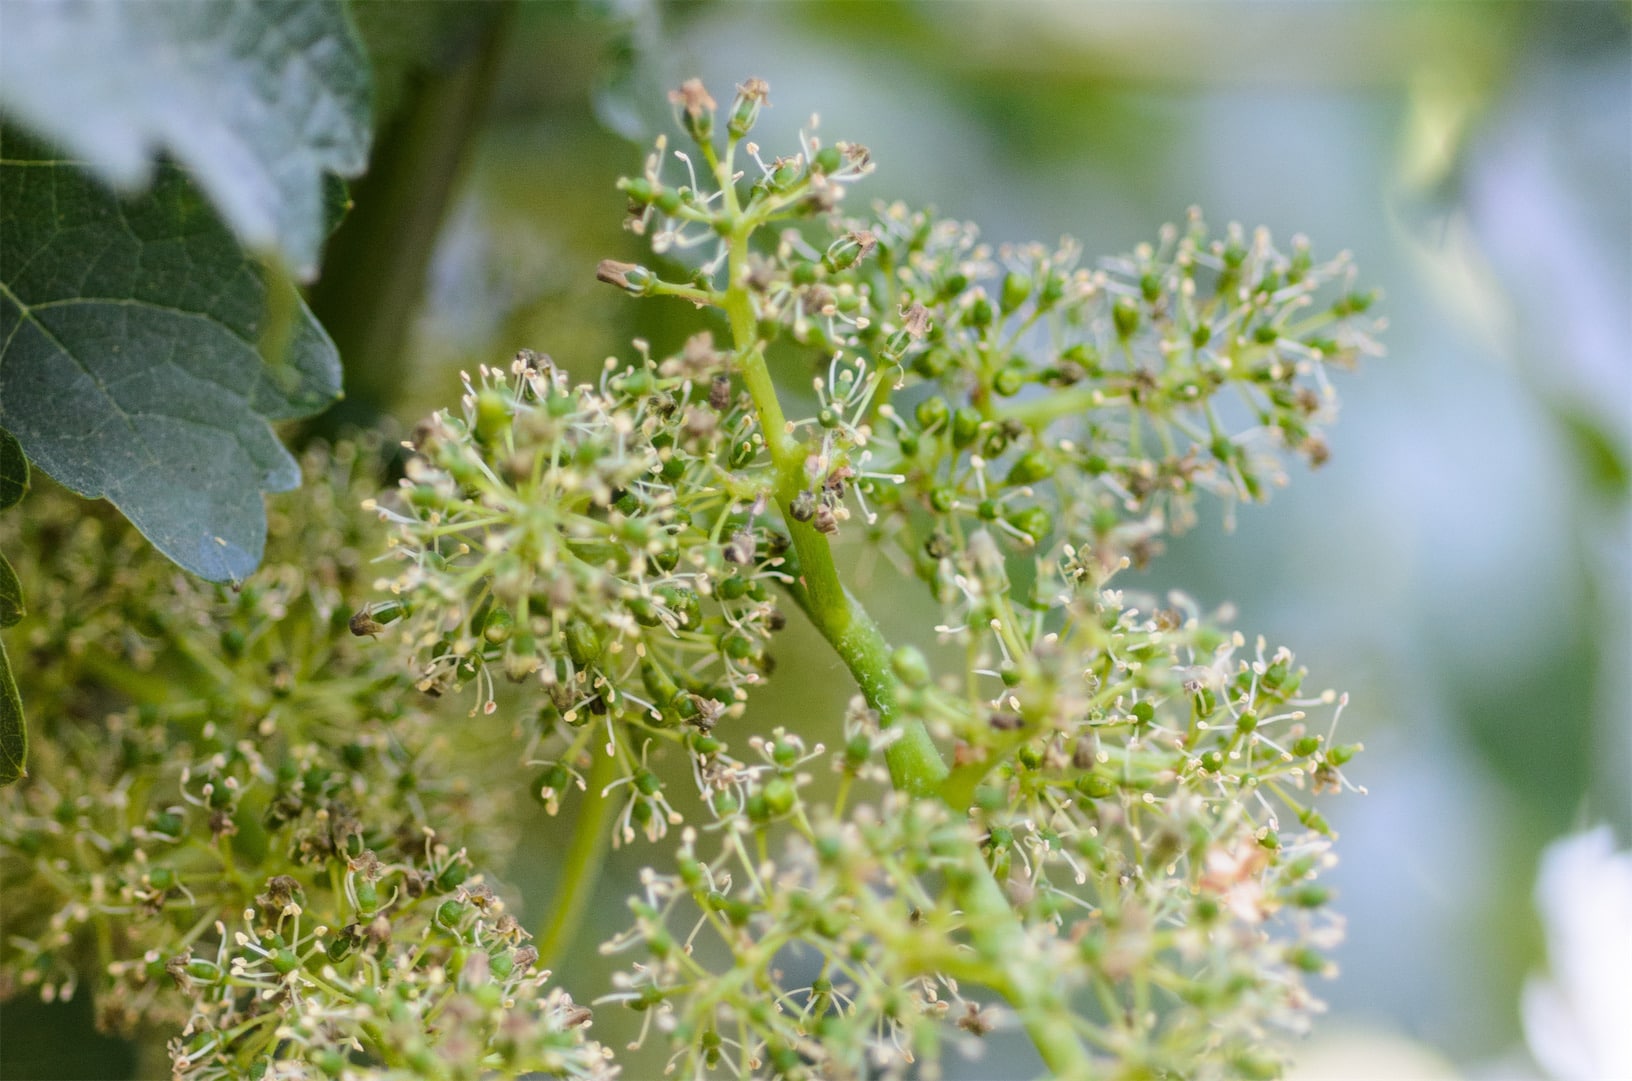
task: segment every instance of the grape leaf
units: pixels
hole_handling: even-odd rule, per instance
[[[9,627],[20,621],[25,613],[20,581],[4,554],[0,552],[0,627]]]
[[[0,786],[12,783],[25,773],[27,750],[27,734],[22,712],[22,705],[3,645],[0,642]]]
[[[3,429],[0,429],[0,510],[8,509],[20,501],[27,490],[29,482],[28,460],[17,440]]]
[[[26,759],[27,738],[21,703],[2,643],[0,643],[0,786],[11,783],[23,773]],[[0,428],[0,510],[8,509],[20,501],[28,486],[28,461],[16,439]],[[15,625],[25,613],[20,583],[8,560],[0,552],[0,627]]]
[[[0,106],[11,117],[90,165],[103,179],[128,192],[140,188],[153,174],[155,153],[162,151],[188,169],[247,247],[277,251],[300,278],[314,278],[326,229],[323,198],[324,173],[355,176],[365,168],[371,132],[369,65],[340,3],[330,0],[84,0],[78,3],[6,0],[0,46]]]
[[[9,132],[0,136],[0,373],[0,426],[12,432],[34,464],[80,494],[110,499],[163,553],[193,573],[218,581],[242,579],[256,567],[264,547],[266,520],[261,493],[297,487],[299,467],[277,438],[269,422],[312,415],[338,396],[340,368],[334,346],[287,281],[270,283],[262,266],[246,256],[181,171],[162,165],[149,194],[122,203],[71,163],[50,158]],[[262,362],[262,337],[287,339],[288,349],[278,364]],[[287,325],[269,328],[269,312],[289,312]]]

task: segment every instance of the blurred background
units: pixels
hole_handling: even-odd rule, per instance
[[[1345,731],[1368,747],[1349,771],[1370,793],[1328,804],[1342,862],[1332,879],[1350,924],[1325,1022],[1305,1050],[1302,1078],[1537,1078],[1519,1015],[1523,982],[1548,964],[1533,888],[1543,846],[1570,832],[1608,822],[1623,848],[1632,840],[1632,538],[1628,478],[1632,422],[1632,43],[1627,3],[650,3],[572,4],[355,6],[377,52],[406,21],[440,25],[436,55],[416,54],[378,80],[386,127],[378,154],[412,162],[418,136],[438,122],[425,90],[467,93],[462,146],[411,167],[445,171],[447,199],[390,209],[370,234],[369,207],[390,207],[392,175],[378,169],[357,188],[358,210],[334,243],[373,246],[372,282],[319,282],[313,301],[347,360],[350,420],[384,409],[407,422],[455,400],[458,371],[532,347],[585,375],[638,335],[667,350],[699,327],[689,306],[634,302],[593,279],[600,258],[638,258],[613,181],[638,169],[652,136],[673,127],[665,91],[698,74],[723,104],[749,75],[769,80],[773,100],[754,135],[768,156],[788,151],[815,111],[824,135],[872,147],[878,173],[851,193],[850,210],[897,198],[980,223],[990,241],[1080,237],[1088,254],[1122,253],[1198,203],[1217,228],[1232,220],[1312,237],[1317,254],[1352,249],[1364,284],[1383,288],[1387,354],[1344,381],[1332,461],[1222,532],[1216,513],[1151,567],[1142,586],[1187,589],[1208,607],[1235,601],[1242,631],[1293,646],[1316,684],[1350,692]],[[794,643],[758,710],[837,717],[846,696],[819,641]],[[591,928],[566,966],[579,983],[608,967],[594,946],[626,922],[620,901],[645,858],[639,847],[614,855]],[[510,873],[537,918],[553,887],[549,820]],[[907,639],[921,590],[905,584],[889,632]],[[611,1011],[596,1030],[610,1044],[630,1038]],[[1007,1075],[993,1056],[965,1076]],[[347,321],[373,303],[367,327]]]

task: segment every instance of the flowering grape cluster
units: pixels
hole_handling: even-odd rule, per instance
[[[527,936],[477,866],[501,861],[510,845],[501,796],[468,778],[494,774],[493,742],[509,735],[465,728],[454,741],[396,664],[358,645],[345,628],[378,528],[358,504],[378,483],[377,450],[351,444],[306,455],[307,489],[272,505],[267,567],[233,590],[184,578],[119,518],[87,514],[64,492],[35,492],[15,550],[30,555],[18,568],[32,584],[33,615],[20,626],[25,690],[43,725],[30,780],[0,792],[0,897],[8,931],[2,947],[6,992],[33,991],[48,1001],[90,991],[100,1028],[169,1044],[176,1077],[313,1076],[480,1077],[496,1069],[602,1077],[606,1060],[583,1033],[589,1014],[544,980]]]
[[[713,97],[693,82],[673,96],[694,153],[659,145],[640,176],[623,181],[632,227],[679,271],[607,261],[599,277],[636,296],[673,297],[724,314],[733,344],[697,338],[677,357],[608,362],[598,385],[570,389],[554,367],[527,356],[470,386],[461,418],[433,417],[394,509],[410,570],[390,586],[410,609],[423,671],[476,679],[494,664],[546,688],[540,733],[560,747],[548,796],[597,750],[574,727],[601,715],[618,772],[654,839],[681,820],[646,757],[660,743],[687,754],[706,815],[683,830],[674,866],[646,873],[631,929],[608,949],[647,951],[612,998],[644,1012],[684,1075],[897,1075],[999,1025],[1022,1025],[1060,1076],[1123,1070],[1257,1076],[1279,1069],[1265,1027],[1299,1030],[1316,1001],[1304,985],[1341,929],[1316,878],[1332,857],[1314,795],[1340,789],[1356,746],[1337,742],[1338,696],[1307,690],[1291,653],[1247,641],[1180,593],[1159,601],[1116,589],[1114,577],[1194,521],[1198,496],[1256,502],[1283,480],[1280,450],[1319,464],[1330,454],[1320,429],[1336,409],[1328,373],[1373,351],[1372,295],[1356,290],[1346,256],[1320,264],[1301,238],[1283,253],[1264,232],[1211,238],[1198,214],[1128,257],[1085,268],[1075,244],[989,250],[969,227],[890,205],[865,222],[837,216],[844,188],[872,168],[866,149],[805,136],[797,153],[767,162],[746,138],[766,90],[750,80],[730,105],[722,150]],[[763,669],[733,665],[732,633],[759,650],[781,596],[805,612],[858,679],[845,747],[831,755],[790,728],[754,736],[742,707]],[[929,587],[945,613],[934,635],[962,656],[958,670],[937,673],[917,647],[890,648],[836,574],[833,542],[870,544]],[[775,343],[805,351],[817,372],[810,415],[786,416],[766,356]],[[663,618],[663,588],[687,588],[700,600],[686,619]],[[831,803],[810,782],[829,760],[843,779]],[[607,645],[574,647],[573,625],[591,622]],[[479,634],[490,597],[504,636]],[[752,181],[735,171],[739,152],[759,168]],[[671,714],[677,691],[697,708]]]
[[[1304,1029],[1341,926],[1319,877],[1334,857],[1316,796],[1351,789],[1338,694],[1312,688],[1290,651],[1249,639],[1181,593],[1146,597],[1115,580],[1192,522],[1204,493],[1234,505],[1266,498],[1291,454],[1320,465],[1335,401],[1328,375],[1375,350],[1372,302],[1347,263],[1231,227],[1215,238],[1196,214],[1129,256],[1087,266],[1075,244],[989,249],[971,227],[893,205],[843,218],[843,193],[873,167],[866,149],[805,134],[792,154],[767,159],[748,138],[769,89],[749,79],[724,111],[695,80],[671,96],[693,149],[658,148],[621,188],[654,266],[604,261],[598,278],[635,296],[678,298],[718,316],[670,356],[639,341],[583,384],[534,351],[466,376],[462,401],[412,431],[399,485],[364,499],[353,450],[309,463],[331,479],[275,529],[280,554],[236,595],[166,583],[181,601],[160,605],[152,571],[121,569],[94,521],[26,551],[60,550],[32,637],[36,689],[65,716],[27,786],[8,791],[0,854],[27,928],[6,944],[8,972],[59,995],[94,975],[106,1024],[184,1025],[172,1051],[179,1075],[609,1075],[612,1054],[586,1038],[587,1011],[542,980],[592,890],[603,843],[659,842],[607,957],[633,957],[600,1003],[631,1008],[679,1076],[934,1076],[943,1054],[979,1055],[989,1032],[1022,1029],[1053,1076],[1269,1077],[1283,1061],[1272,1035]],[[579,811],[548,932],[531,941],[480,868],[504,854],[505,785]],[[816,743],[805,715],[761,725],[752,693],[772,672],[777,633],[795,610],[831,647],[857,684],[837,748]],[[940,620],[911,643],[889,643],[839,571],[837,545],[872,549],[938,602]],[[799,412],[785,412],[772,362],[812,387]],[[373,546],[390,569],[374,578],[357,553]]]
[[[786,622],[775,596],[788,540],[763,520],[764,450],[752,409],[732,388],[727,362],[706,333],[694,337],[677,357],[607,364],[599,384],[573,387],[547,357],[524,351],[505,373],[486,368],[468,382],[461,415],[437,414],[416,430],[404,480],[390,499],[372,504],[395,528],[391,550],[407,567],[383,584],[397,598],[368,611],[354,630],[376,634],[383,613],[408,613],[401,625],[418,662],[418,686],[431,694],[468,681],[479,687],[478,710],[494,711],[495,674],[540,690],[531,758],[552,751],[538,788],[555,808],[600,723],[632,786],[628,814],[655,840],[676,815],[642,762],[649,741],[698,741],[724,717],[738,716],[748,690],[770,670],[769,639]]]
[[[1043,713],[1026,687],[977,655],[970,668],[997,690],[981,691],[973,709],[952,687],[924,681],[921,654],[905,648],[895,662],[909,690],[901,707],[964,734],[943,802],[878,791],[888,737],[861,700],[853,704],[846,745],[829,759],[846,780],[832,806],[805,797],[821,752],[780,731],[762,746],[764,765],[739,773],[747,789],[720,814],[710,855],[690,828],[672,872],[647,874],[631,932],[613,947],[647,949],[617,997],[652,1014],[687,1076],[725,1067],[741,1075],[846,1076],[880,1072],[892,1076],[1017,1018],[1000,1002],[1020,979],[1050,990],[1053,1010],[1076,1004],[1075,1026],[1111,1064],[1201,1076],[1263,1076],[1278,1072],[1279,1059],[1264,1043],[1265,1027],[1301,1031],[1315,1002],[1305,978],[1331,972],[1325,953],[1341,936],[1318,875],[1331,862],[1329,829],[1309,801],[1314,792],[1337,788],[1355,747],[1331,742],[1340,708],[1329,693],[1301,694],[1303,674],[1285,649],[1237,658],[1243,642],[1192,611],[1122,607],[1127,598],[1102,591],[1083,603],[1097,664],[1081,670],[1084,644],[1052,635],[1023,655],[1063,686]],[[955,884],[989,870],[1025,932],[992,947],[994,916],[973,913]],[[1328,731],[1310,732],[1305,710],[1330,713]],[[852,784],[873,798],[845,813]]]
[[[841,347],[888,357],[911,322],[928,322],[922,345],[903,358],[913,377],[933,387],[880,412],[880,467],[905,477],[888,504],[895,512],[880,530],[900,542],[982,526],[1024,546],[1045,544],[1054,532],[1055,511],[1063,516],[1059,532],[1128,553],[1141,565],[1153,554],[1155,537],[1194,525],[1197,494],[1212,493],[1232,509],[1238,501],[1260,501],[1286,479],[1275,452],[1284,447],[1317,466],[1331,454],[1320,428],[1336,410],[1328,374],[1375,350],[1371,293],[1356,291],[1347,255],[1317,264],[1304,237],[1283,253],[1261,229],[1248,242],[1238,225],[1212,239],[1198,211],[1131,255],[1083,269],[1076,245],[985,248],[970,226],[951,226],[897,205],[881,209],[873,231],[875,257],[846,272],[863,308],[908,315],[870,320]],[[824,349],[833,344],[830,329],[814,323],[806,334]],[[899,527],[920,514],[928,529],[906,532]]]

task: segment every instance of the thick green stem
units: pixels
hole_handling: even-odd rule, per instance
[[[617,801],[604,793],[605,787],[617,778],[617,760],[613,754],[596,753],[592,748],[593,763],[575,823],[572,841],[564,860],[547,921],[538,934],[539,967],[549,969],[559,963],[564,948],[576,935],[593,894],[605,858],[605,840]]]
[[[1046,983],[1047,968],[1028,969],[1023,961],[1029,952],[1024,928],[985,862],[976,858],[969,874],[954,885],[981,959],[1003,974],[988,983],[1012,1005],[1055,1081],[1088,1081],[1095,1076],[1092,1059],[1071,1021],[1072,1014],[1059,989]]]
[[[806,486],[806,449],[790,430],[767,366],[746,281],[749,236],[759,223],[738,213],[729,157],[722,163],[710,162],[722,184],[726,213],[736,216],[729,238],[728,280],[723,303],[732,330],[739,372],[754,402],[775,474],[775,497],[789,530],[801,577],[802,607],[850,670],[867,701],[878,712],[881,726],[897,726],[902,732],[886,753],[894,786],[918,796],[936,797],[949,771],[921,720],[899,717],[896,707],[897,680],[892,669],[890,645],[866,611],[843,587],[826,536],[789,512],[793,501]],[[1012,1004],[1054,1077],[1083,1081],[1093,1076],[1091,1057],[1074,1029],[1069,1009],[1052,986],[1040,986],[1016,963],[1026,955],[1026,931],[984,861],[976,857],[954,888],[968,921],[978,954],[993,974],[992,987]],[[964,814],[967,804],[953,808]]]
[[[897,717],[894,678],[890,668],[890,646],[863,607],[843,587],[826,537],[808,523],[797,520],[788,510],[805,485],[805,448],[790,433],[756,335],[752,305],[742,278],[746,271],[747,227],[732,238],[729,267],[730,281],[724,300],[737,348],[739,370],[757,409],[776,476],[775,497],[788,527],[800,570],[807,614],[853,674],[870,706],[879,712],[881,726],[901,725],[902,733],[886,752],[895,786],[920,795],[933,794],[948,770],[922,722]]]

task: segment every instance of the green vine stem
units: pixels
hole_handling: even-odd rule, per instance
[[[604,864],[605,842],[618,801],[605,790],[618,776],[618,761],[613,754],[592,753],[593,764],[586,779],[584,795],[574,826],[572,840],[563,863],[547,918],[538,934],[537,945],[541,967],[553,968],[559,963],[566,945],[577,935]]]
[[[787,510],[803,487],[804,450],[791,435],[755,331],[755,318],[746,285],[748,238],[760,222],[749,216],[738,216],[731,236],[728,263],[729,284],[722,302],[731,325],[739,371],[755,405],[776,475],[775,496],[803,572],[804,608],[855,677],[870,706],[878,711],[882,727],[899,723],[904,731],[887,753],[892,779],[897,787],[918,795],[933,794],[948,770],[923,724],[913,719],[899,720],[895,707],[895,680],[889,666],[890,648],[881,631],[862,606],[843,587],[826,538],[810,524],[796,520]],[[719,166],[729,214],[738,214],[733,186],[730,181],[731,154]]]
[[[732,226],[728,238],[728,283],[722,302],[731,327],[738,370],[754,403],[775,472],[775,497],[799,561],[806,612],[849,669],[870,706],[878,711],[881,726],[899,725],[903,733],[886,752],[893,785],[916,796],[937,797],[949,770],[921,721],[896,715],[897,680],[890,666],[891,647],[864,607],[843,588],[827,539],[808,523],[797,520],[788,509],[804,485],[804,448],[790,433],[759,339],[747,285],[749,237],[762,222],[740,212],[732,176],[733,141],[722,160],[711,160]],[[1017,1012],[1042,1057],[1056,1078],[1085,1079],[1093,1075],[1091,1058],[1071,1025],[1070,1014],[1054,989],[1035,986],[1014,969],[1026,934],[986,863],[974,858],[952,884],[968,917],[977,950],[989,972],[987,981]]]

